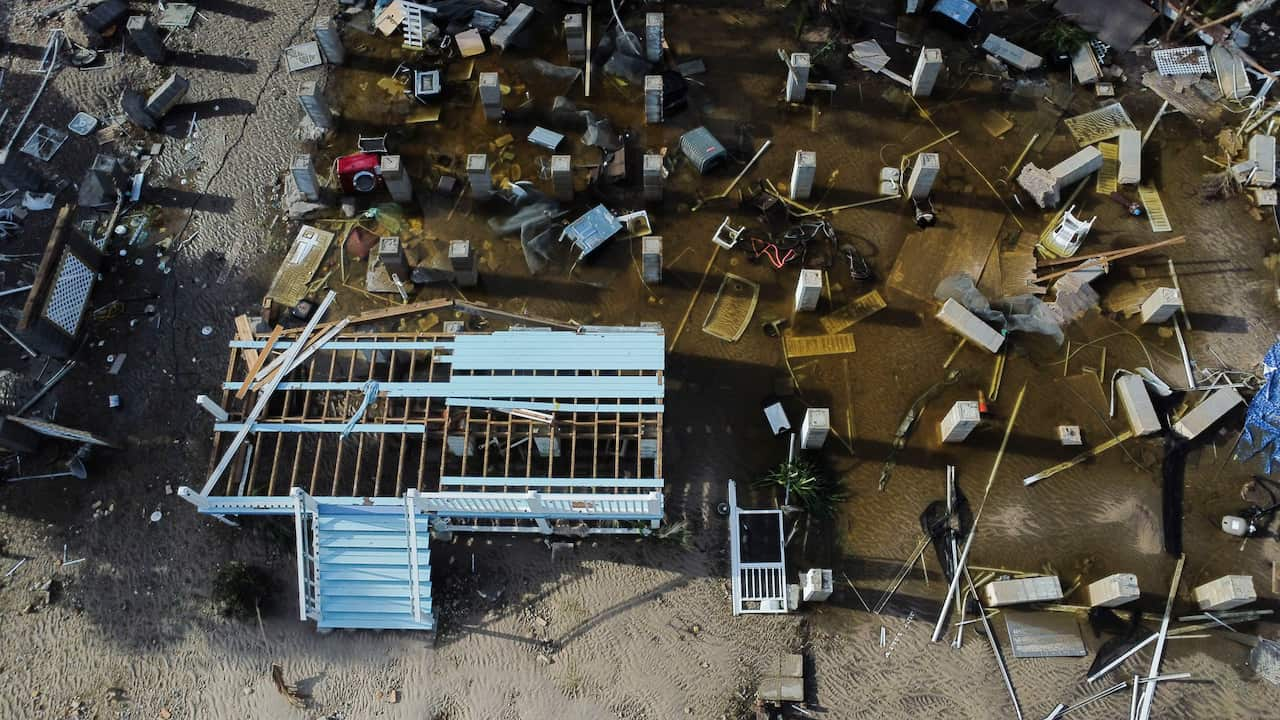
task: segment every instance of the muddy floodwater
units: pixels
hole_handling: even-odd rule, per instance
[[[1161,468],[1169,448],[1161,435],[1134,439],[1029,487],[1021,480],[1078,454],[1059,440],[1059,426],[1079,426],[1088,449],[1128,429],[1122,415],[1110,417],[1113,372],[1145,366],[1177,388],[1187,386],[1183,358],[1170,326],[1142,325],[1129,309],[1176,272],[1190,324],[1184,335],[1192,368],[1254,371],[1277,336],[1276,283],[1267,259],[1280,242],[1275,214],[1240,197],[1206,202],[1199,192],[1224,121],[1165,113],[1143,149],[1143,177],[1160,192],[1173,232],[1157,233],[1087,179],[1074,214],[1097,219],[1081,253],[1100,252],[1184,235],[1186,241],[1113,263],[1095,286],[1102,306],[1063,327],[1064,340],[1012,333],[998,384],[994,355],[958,339],[934,318],[939,273],[975,268],[978,288],[997,299],[1053,213],[1036,208],[1012,181],[1022,158],[1047,168],[1080,149],[1063,122],[1103,102],[1061,70],[1001,77],[965,39],[930,30],[947,63],[934,95],[914,101],[904,87],[847,59],[849,42],[877,38],[899,74],[910,75],[917,51],[894,41],[897,10],[871,2],[858,22],[801,40],[832,23],[775,2],[664,3],[668,64],[702,59],[707,71],[689,76],[687,109],[646,125],[641,88],[593,67],[589,98],[581,80],[550,77],[534,60],[567,66],[559,3],[547,2],[517,46],[467,59],[409,52],[354,19],[342,28],[346,64],[289,74],[278,59],[333,2],[222,0],[202,7],[197,29],[175,32],[199,107],[199,132],[169,127],[149,240],[110,259],[91,306],[117,308],[93,318],[72,369],[39,413],[119,437],[125,450],[94,452],[87,481],[60,478],[0,487],[5,568],[30,558],[0,589],[4,631],[0,710],[3,717],[326,718],[746,718],[760,679],[784,651],[804,653],[809,712],[831,718],[1011,718],[1015,714],[985,638],[968,624],[961,648],[929,641],[947,583],[931,550],[878,614],[870,612],[921,539],[921,512],[943,496],[948,465],[981,518],[969,561],[973,572],[1057,574],[1069,605],[1086,605],[1082,587],[1113,573],[1136,573],[1149,628],[1163,613],[1176,558],[1166,551]],[[594,325],[662,324],[666,340],[664,469],[667,524],[688,527],[677,539],[592,537],[562,546],[523,536],[460,533],[431,547],[438,634],[319,632],[298,617],[292,520],[248,517],[235,529],[198,515],[173,490],[204,482],[212,422],[191,400],[223,382],[235,314],[255,313],[298,225],[283,218],[279,183],[294,152],[311,151],[323,181],[336,159],[383,135],[414,181],[415,201],[397,209],[383,192],[357,198],[365,228],[401,237],[411,256],[427,257],[450,239],[470,239],[479,259],[477,287],[420,286],[409,299],[464,297],[514,313]],[[773,435],[761,407],[779,399],[797,427],[807,406],[830,408],[832,436],[810,458],[848,494],[828,518],[788,516],[788,569],[832,568],[836,587],[830,600],[781,617],[731,615],[727,523],[717,509],[735,479],[743,507],[775,507],[782,498],[756,482],[788,457],[788,438]],[[602,203],[618,213],[644,209],[663,244],[662,283],[642,281],[639,238],[616,237],[579,263],[567,242],[533,275],[516,235],[498,236],[488,223],[514,212],[507,201],[436,192],[443,177],[465,184],[465,155],[486,152],[495,183],[523,181],[550,195],[549,152],[526,139],[537,125],[566,134],[556,153],[573,156],[575,191],[565,222]],[[1276,539],[1239,539],[1220,532],[1219,519],[1246,506],[1240,489],[1262,467],[1232,459],[1244,412],[1239,407],[1187,451],[1181,524],[1185,560],[1174,616],[1196,612],[1190,589],[1226,574],[1252,575],[1263,611],[1277,608]],[[1280,689],[1254,676],[1247,647],[1215,635],[1168,642],[1161,672],[1191,672],[1196,682],[1160,684],[1154,718],[1272,717]],[[1106,680],[1090,686],[1084,674],[1104,640],[1078,615],[1088,658],[1013,658],[1003,615],[991,619],[1025,716],[1035,718],[1150,668],[1146,650]],[[779,269],[763,249],[802,223],[752,202],[766,179],[785,194],[797,150],[818,153],[811,208],[865,204],[826,215],[832,232]],[[84,108],[108,117],[122,88],[155,86],[166,73],[131,54],[101,72],[63,70],[33,117],[53,125]],[[557,95],[608,120],[626,140],[626,180],[597,188],[588,181],[602,154],[550,114]],[[214,613],[210,578],[229,559],[265,569],[274,583],[273,601],[247,624]],[[940,157],[932,200],[938,224],[921,231],[905,199],[880,199],[880,173],[925,146]],[[40,82],[35,68],[48,26],[1,8],[10,53],[4,106],[19,107]],[[335,316],[397,304],[398,295],[366,293],[364,263],[333,250],[315,276],[339,295]],[[730,343],[703,331],[727,275],[758,286],[758,300],[742,338]],[[874,290],[887,306],[839,332],[853,351],[799,357],[785,343],[831,334],[823,319]],[[1122,53],[1116,99],[1144,132],[1162,101],[1140,82],[1151,58]],[[318,142],[300,137],[295,89],[305,79],[323,79],[337,128]],[[727,147],[728,162],[704,176],[679,154],[679,136],[702,125]],[[812,53],[811,87],[803,104],[784,103],[781,50]],[[940,419],[959,400],[981,400],[983,420],[964,443],[941,443]],[[404,95],[399,68],[443,71],[443,93],[425,104]],[[98,147],[76,138],[42,172],[77,179]],[[644,153],[666,153],[668,174],[661,201],[644,201],[639,173]],[[799,268],[821,269],[825,286],[816,312],[792,312]],[[485,120],[475,82],[482,71],[499,72],[506,119]],[[53,218],[35,213],[6,253],[41,253]],[[899,450],[894,437],[913,401],[953,371],[959,376],[928,402]],[[291,708],[269,679],[274,661],[312,697],[307,710]],[[10,344],[0,356],[33,389],[51,374]],[[66,448],[8,464],[9,476],[58,471]],[[450,313],[403,317],[378,329],[437,332]],[[1121,716],[1129,692],[1072,713],[1084,719]],[[725,219],[747,231],[731,251],[711,239]],[[349,226],[336,207],[307,222],[344,235]],[[624,3],[623,23],[638,32],[651,5]],[[840,245],[864,257],[874,276],[854,278]],[[1036,11],[1016,7],[994,27],[1038,22]],[[27,282],[34,268],[5,264],[3,287]],[[1275,639],[1278,625],[1267,619],[1241,631]],[[767,141],[771,144],[725,197],[720,195]],[[153,139],[137,131],[117,145],[122,153]],[[116,352],[129,358],[118,376],[105,373]],[[1011,126],[993,134],[991,113]]]

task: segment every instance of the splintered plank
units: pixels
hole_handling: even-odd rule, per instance
[[[832,335],[843,332],[854,324],[885,308],[888,305],[877,290],[873,290],[856,298],[850,303],[819,319],[820,324],[827,333]]]
[[[235,336],[237,340],[253,340],[255,336],[252,325],[247,315],[241,314],[235,318],[236,335]],[[259,365],[258,360],[258,350],[247,348],[242,350],[242,357],[244,357],[249,367],[253,367]]]
[[[784,338],[785,352],[789,358],[798,358],[825,355],[852,353],[856,351],[853,335],[846,333],[825,335],[796,337],[788,336]]]
[[[1096,192],[1105,196],[1118,191],[1118,143],[1104,142],[1097,145],[1102,155],[1102,165],[1097,177]]]
[[[1140,199],[1146,210],[1152,232],[1171,232],[1172,228],[1161,198],[1154,186],[1144,184],[1138,186],[1138,192]]]

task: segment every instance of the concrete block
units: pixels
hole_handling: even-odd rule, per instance
[[[662,278],[663,246],[663,238],[659,236],[647,236],[642,239],[642,257],[641,268],[644,281],[650,285],[660,283]]]
[[[941,50],[934,48],[924,48],[919,56],[911,78],[911,92],[914,97],[929,97],[936,83],[937,78],[943,66],[943,58]]]
[[[1001,333],[992,328],[962,305],[953,299],[948,299],[935,317],[963,336],[970,342],[993,353],[997,352],[1002,346],[1005,338]]]
[[[940,157],[938,153],[919,153],[913,163],[907,184],[907,192],[910,198],[917,200],[926,199],[931,193],[932,187],[940,171]]]
[[[663,92],[664,87],[662,75],[647,75],[644,79],[644,111],[646,124],[659,124],[664,120]]]
[[[534,9],[529,5],[521,3],[508,15],[502,23],[490,36],[490,44],[504,51],[511,44],[515,36],[533,19]]]
[[[1177,289],[1169,287],[1159,287],[1141,304],[1140,317],[1143,324],[1159,324],[1168,321],[1175,313],[1183,308],[1183,304],[1180,293]]]
[[[643,157],[642,178],[643,196],[646,201],[661,201],[663,191],[663,157],[659,154],[645,154]]]
[[[1091,174],[1098,171],[1102,166],[1103,158],[1100,150],[1094,146],[1088,146],[1049,169],[1049,173],[1054,177],[1059,190],[1070,187]]]
[[[151,62],[157,64],[163,64],[167,58],[167,50],[155,27],[146,15],[138,15],[129,18],[126,25],[127,32],[130,40],[139,51]]]
[[[1044,61],[1041,57],[999,36],[991,34],[984,40],[982,47],[985,51],[1005,62],[1023,71],[1033,70],[1041,66]]]
[[[1257,169],[1249,184],[1253,186],[1270,187],[1276,183],[1276,136],[1259,134],[1251,138],[1248,145],[1248,157],[1250,161],[1256,163]]]
[[[298,190],[307,201],[314,202],[320,199],[320,188],[318,176],[314,166],[313,157],[309,154],[297,154],[290,165],[290,173]]]
[[[1235,388],[1225,387],[1213,391],[1196,406],[1173,425],[1174,432],[1186,439],[1195,438],[1238,405],[1246,402]]]
[[[185,96],[189,88],[190,82],[175,72],[148,97],[145,106],[146,112],[158,121],[166,115],[176,106],[180,103]]]
[[[572,157],[568,155],[552,155],[550,161],[550,171],[554,195],[559,200],[565,202],[572,201],[574,193],[574,185],[572,171]]]
[[[808,151],[796,151],[789,191],[790,200],[804,200],[810,197],[816,173],[816,165],[817,159],[816,152]]]
[[[1138,184],[1141,180],[1141,156],[1142,146],[1141,133],[1135,129],[1121,129],[1118,136],[1118,165],[1117,184]]]
[[[801,581],[802,601],[807,602],[821,602],[826,601],[834,591],[833,570],[815,568],[807,571],[801,575]]]
[[[646,59],[652,63],[657,63],[662,59],[664,30],[664,17],[662,13],[646,13],[645,28],[645,51]]]
[[[502,118],[502,107],[501,90],[498,72],[481,72],[478,77],[479,93],[484,114],[487,120],[495,120]]]
[[[585,21],[583,13],[573,13],[565,16],[564,23],[564,30],[566,41],[567,56],[571,63],[583,62],[586,57]]]
[[[808,312],[816,309],[821,295],[823,284],[822,271],[815,269],[802,269],[796,286],[794,308],[794,312]]]
[[[492,193],[492,181],[486,154],[469,154],[466,159],[465,168],[472,195],[479,199],[488,198]]]
[[[395,202],[403,204],[411,201],[413,193],[411,180],[404,169],[400,155],[383,155],[380,159],[380,172],[386,186]]]
[[[820,449],[824,444],[830,429],[830,408],[808,408],[803,419],[800,434],[800,444],[803,449]]]
[[[1060,600],[1063,596],[1059,578],[1055,576],[1042,576],[1038,577],[995,581],[981,588],[988,607],[999,607],[1009,605]]]
[[[1161,424],[1142,377],[1131,373],[1122,375],[1115,380],[1115,392],[1130,428],[1135,436],[1143,436],[1161,431]]]
[[[1117,573],[1091,583],[1087,589],[1087,598],[1090,607],[1115,607],[1140,599],[1140,591],[1136,574]]]
[[[944,417],[940,423],[939,429],[942,442],[951,443],[963,442],[981,420],[978,401],[957,401]]]
[[[1032,163],[1026,163],[1017,177],[1017,182],[1031,197],[1038,206],[1045,209],[1056,207],[1060,201],[1060,189],[1056,178],[1050,171],[1040,168]]]
[[[792,53],[788,62],[788,75],[785,90],[785,98],[787,102],[798,103],[804,101],[806,95],[807,85],[810,68],[810,55],[806,53]]]
[[[323,58],[328,64],[342,65],[345,59],[345,51],[337,23],[329,15],[316,18],[313,26],[313,30]]]
[[[1072,69],[1079,84],[1084,85],[1094,84],[1102,78],[1102,72],[1093,49],[1089,43],[1082,43],[1071,56]]]
[[[1201,610],[1210,612],[1228,610],[1248,604],[1257,599],[1252,575],[1227,575],[1194,588],[1193,595]]]
[[[323,130],[330,130],[333,126],[333,118],[327,102],[315,81],[306,81],[300,86],[297,92],[297,97],[304,111],[316,128]]]

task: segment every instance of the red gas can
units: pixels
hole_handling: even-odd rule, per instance
[[[340,185],[344,192],[359,192],[364,193],[371,192],[382,185],[382,179],[379,173],[380,160],[378,154],[368,153],[358,153],[337,158],[336,171],[339,179]]]

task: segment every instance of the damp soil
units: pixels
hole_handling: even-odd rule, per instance
[[[1144,612],[1160,613],[1175,560],[1162,551],[1160,440],[1139,439],[1029,488],[1019,480],[1076,454],[1056,440],[1058,425],[1079,425],[1089,446],[1123,429],[1103,389],[1113,369],[1146,365],[1172,382],[1182,379],[1182,358],[1171,335],[1114,312],[1092,314],[1066,329],[1070,345],[1015,335],[998,392],[992,392],[992,356],[967,346],[949,362],[962,376],[924,409],[883,491],[877,485],[901,418],[918,395],[943,377],[956,340],[933,319],[930,298],[889,286],[894,262],[916,242],[909,208],[898,199],[832,214],[838,244],[854,244],[876,272],[873,281],[854,280],[833,248],[821,245],[781,270],[743,244],[713,256],[712,234],[727,215],[761,242],[786,231],[739,198],[764,177],[785,188],[796,149],[818,151],[814,202],[828,207],[878,199],[879,171],[947,132],[934,202],[943,255],[912,255],[919,267],[987,235],[989,273],[1022,232],[1037,235],[1049,217],[1015,198],[1007,178],[1020,155],[1047,167],[1077,149],[1060,118],[1094,109],[1101,101],[1056,73],[1033,79],[1001,79],[958,37],[930,34],[949,60],[926,117],[895,82],[857,69],[822,41],[797,42],[794,12],[747,2],[668,3],[667,37],[673,58],[706,60],[707,72],[692,79],[688,109],[658,126],[645,125],[640,89],[596,73],[590,95],[538,75],[531,60],[567,63],[557,22],[540,16],[523,47],[477,57],[467,79],[446,81],[437,122],[405,124],[423,106],[382,82],[403,62],[427,70],[436,59],[404,56],[393,41],[347,28],[348,65],[307,76],[326,75],[338,130],[316,146],[297,137],[296,77],[277,69],[277,55],[327,2],[200,3],[207,20],[172,39],[204,57],[189,70],[210,110],[195,140],[205,162],[193,173],[169,173],[170,201],[155,212],[153,239],[178,238],[174,253],[146,244],[111,259],[92,305],[106,310],[90,322],[75,366],[38,411],[123,441],[125,449],[94,454],[88,481],[34,481],[0,488],[5,554],[32,559],[0,587],[0,611],[7,615],[0,699],[5,717],[56,717],[81,700],[104,712],[181,717],[296,717],[266,680],[274,660],[316,697],[308,718],[341,711],[352,717],[735,717],[770,659],[785,649],[811,658],[808,697],[836,717],[1005,717],[1012,710],[983,640],[968,630],[961,651],[927,642],[943,590],[934,558],[907,578],[882,616],[866,614],[858,595],[873,604],[920,538],[919,512],[942,495],[947,464],[976,508],[985,499],[972,565],[1060,575],[1065,589],[1120,571],[1138,574]],[[459,294],[514,312],[593,324],[662,323],[669,345],[664,449],[668,523],[688,523],[689,543],[602,538],[555,550],[531,538],[460,537],[432,548],[441,631],[434,640],[389,633],[318,634],[294,617],[289,590],[259,624],[225,621],[213,612],[209,585],[218,564],[236,558],[273,572],[279,588],[295,587],[292,530],[283,519],[248,519],[236,530],[199,516],[171,491],[201,481],[209,465],[210,421],[190,400],[222,381],[234,314],[255,311],[295,228],[279,218],[279,178],[294,151],[311,149],[320,168],[384,132],[413,175],[418,200],[400,230],[410,246],[467,237],[480,253],[478,288],[419,288],[418,300]],[[1166,259],[1174,260],[1192,325],[1187,346],[1200,367],[1253,369],[1276,335],[1275,285],[1263,262],[1280,233],[1273,215],[1252,216],[1244,198],[1205,204],[1196,191],[1215,149],[1216,125],[1172,113],[1161,120],[1144,154],[1144,172],[1160,190],[1174,229],[1188,241],[1119,266],[1096,286],[1106,298],[1168,282]],[[645,204],[637,181],[597,191],[584,178],[599,154],[571,131],[560,151],[575,156],[577,191],[570,218],[602,201],[616,210],[644,208],[665,244],[663,283],[647,287],[640,278],[638,240],[614,239],[577,266],[563,247],[541,275],[531,276],[516,238],[496,237],[485,223],[510,207],[430,192],[470,152],[490,152],[496,179],[526,179],[549,192],[538,170],[551,154],[525,140],[562,93],[631,134],[627,166],[638,169],[643,152],[676,154],[681,133],[705,125],[728,147],[732,162],[705,177],[676,160],[661,202]],[[729,612],[725,521],[715,510],[735,478],[743,506],[772,506],[778,499],[752,482],[787,457],[787,441],[770,433],[760,403],[776,396],[797,423],[806,406],[830,407],[834,434],[816,458],[850,493],[831,519],[801,524],[789,546],[791,568],[833,567],[838,587],[830,602],[796,617],[732,617]],[[1252,573],[1264,607],[1275,608],[1275,540],[1237,541],[1216,529],[1219,516],[1240,509],[1239,488],[1257,468],[1230,459],[1240,419],[1235,415],[1189,453],[1183,519],[1187,562],[1177,608],[1190,611],[1189,588],[1226,573]],[[1163,717],[1265,717],[1278,691],[1250,676],[1245,648],[1217,638],[1171,642],[1164,666],[1210,682],[1161,686],[1156,707]],[[106,116],[121,88],[157,84],[163,72],[128,54],[112,70],[61,73],[34,118],[53,124],[86,107]],[[785,360],[781,341],[763,332],[764,322],[784,318],[793,337],[823,334],[820,316],[875,288],[889,306],[852,327],[854,353]],[[1084,659],[1009,660],[1024,709],[1033,715],[1087,694]],[[701,331],[717,288],[728,272],[760,285],[759,305],[743,338],[730,344]],[[46,26],[2,8],[10,56],[5,98],[29,98]],[[1099,218],[1087,246],[1092,251],[1161,239],[1112,200],[1085,188],[1076,213]],[[795,107],[780,100],[785,71],[774,48],[813,52],[813,80],[836,84]],[[395,302],[362,293],[363,265],[331,257],[322,268],[344,314]],[[937,423],[953,402],[985,395],[984,423],[961,445],[940,443]],[[1117,94],[1137,126],[1145,129],[1160,103],[1130,66]],[[799,263],[827,271],[823,300],[814,314],[790,312]],[[508,120],[485,122],[475,94],[476,74],[500,71]],[[911,59],[871,8],[855,38],[878,37],[900,74],[910,75]],[[75,180],[96,148],[78,140],[40,172]],[[60,470],[67,447],[8,463],[9,476]],[[52,219],[34,215],[11,252],[40,252]],[[5,344],[0,362],[33,382],[52,373]],[[723,190],[766,139],[773,144],[728,198],[698,202]],[[23,612],[49,576],[65,586],[57,603]],[[1007,115],[1014,128],[994,138],[982,124],[988,110]],[[32,268],[5,264],[3,286],[29,278]],[[217,114],[215,101],[250,103],[252,112]],[[107,375],[107,354],[129,354],[121,375]],[[189,145],[176,119],[166,154]],[[62,549],[86,562],[61,569]],[[1111,708],[1089,707],[1080,717],[1104,717]],[[380,195],[360,199],[361,209],[389,201]],[[392,686],[402,691],[397,705],[381,700]],[[994,25],[1028,22],[1017,10]],[[104,700],[113,686],[125,689],[124,701]],[[414,318],[395,329],[432,329]]]

